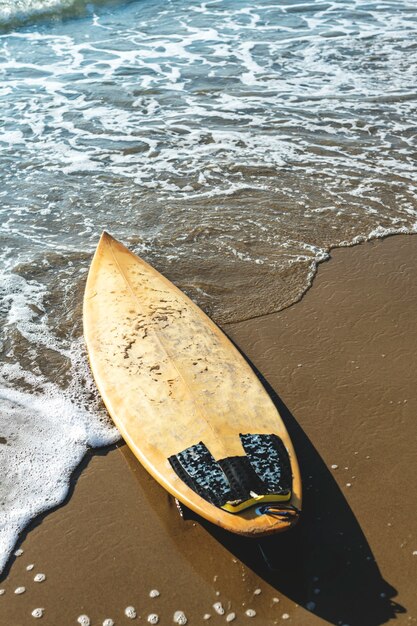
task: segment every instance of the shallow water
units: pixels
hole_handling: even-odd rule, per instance
[[[90,3],[66,0],[0,1],[1,188],[0,193],[1,280],[0,463],[9,480],[0,487],[6,513],[0,525],[0,562],[4,562],[18,531],[33,514],[62,500],[70,473],[88,445],[101,445],[117,438],[100,407],[87,366],[82,342],[81,303],[86,273],[102,228],[122,240],[177,283],[220,323],[279,310],[298,299],[312,280],[317,261],[327,258],[329,248],[395,232],[417,231],[415,156],[417,45],[417,5],[407,0],[373,2],[357,1],[318,2],[221,0],[212,2],[154,1]],[[46,462],[43,444],[51,432],[57,437]],[[27,473],[20,471],[14,457],[29,460]]]

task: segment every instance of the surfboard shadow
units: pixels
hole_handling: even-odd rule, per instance
[[[379,626],[407,610],[394,601],[397,591],[383,578],[368,542],[350,506],[317,450],[299,425],[290,411],[274,390],[247,357],[243,354],[271,397],[285,424],[295,447],[300,466],[303,483],[303,507],[300,522],[288,532],[259,540],[246,539],[226,532],[204,520],[199,520],[203,527],[238,558],[278,591],[316,615],[334,624],[343,624],[351,626]]]
[[[312,613],[333,624],[355,626],[379,626],[407,610],[393,600],[398,593],[382,576],[367,540],[352,510],[320,455],[282,400],[254,366],[249,362],[281,414],[295,447],[302,472],[304,493],[302,514],[299,524],[290,531],[260,540],[245,538],[225,531],[190,512],[190,519],[198,521],[198,528],[194,528],[191,521],[181,522],[175,508],[174,500],[143,469],[126,445],[120,449],[138,481],[140,488],[138,494],[144,506],[152,508],[162,523],[169,538],[184,557],[208,584],[212,584],[213,574],[230,566],[221,551],[216,550],[215,544],[234,556],[275,589]],[[204,530],[215,541],[204,541]]]

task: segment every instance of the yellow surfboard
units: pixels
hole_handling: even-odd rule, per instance
[[[103,233],[90,268],[84,298],[84,333],[93,375],[106,406],[122,436],[140,462],[161,485],[182,503],[207,520],[230,531],[250,537],[286,530],[296,523],[301,507],[301,479],[293,446],[277,409],[249,365],[220,329],[182,292],[158,272],[109,235]]]

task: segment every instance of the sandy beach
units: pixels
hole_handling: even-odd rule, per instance
[[[158,614],[160,624],[172,624],[175,611],[183,610],[190,624],[204,624],[204,614],[210,614],[209,624],[226,624],[226,616],[235,613],[235,623],[282,624],[313,626],[327,623],[354,626],[377,626],[395,618],[398,625],[416,623],[417,522],[415,500],[417,477],[414,468],[417,403],[414,384],[417,365],[416,311],[417,297],[417,236],[397,236],[331,252],[331,260],[320,265],[312,287],[300,302],[280,312],[223,327],[258,371],[279,408],[295,444],[303,475],[304,507],[301,523],[291,532],[265,540],[261,547],[270,565],[268,569],[256,543],[225,534],[206,524],[181,520],[172,499],[147,475],[123,443],[90,453],[74,476],[70,494],[64,505],[36,520],[17,544],[22,554],[11,559],[0,583],[0,625],[25,626],[37,622],[31,614],[36,607],[45,609],[39,623],[49,626],[72,626],[83,613],[97,626],[110,617],[116,625],[132,623],[123,611],[132,605],[138,614],[133,623],[147,623],[148,614]],[[219,601],[226,613],[220,616],[212,606]],[[38,573],[46,574],[43,582],[33,581]],[[257,612],[252,619],[244,613],[249,608]],[[158,597],[150,597],[151,590],[158,590]],[[26,590],[16,595],[19,586]]]

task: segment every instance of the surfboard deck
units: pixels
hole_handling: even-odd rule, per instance
[[[224,334],[188,297],[157,271],[109,235],[103,232],[90,268],[84,296],[84,334],[94,378],[109,413],[127,444],[148,472],[171,494],[190,509],[209,521],[232,532],[250,536],[257,536],[286,530],[296,523],[301,506],[301,479],[294,448],[278,411],[256,376],[243,357]],[[231,513],[216,506],[187,485],[174,470],[168,459],[202,441],[216,460],[245,455],[241,437],[242,432],[278,436],[287,450],[291,466],[292,482],[291,499],[281,508],[290,512],[283,515],[257,513],[255,506],[237,513]]]

